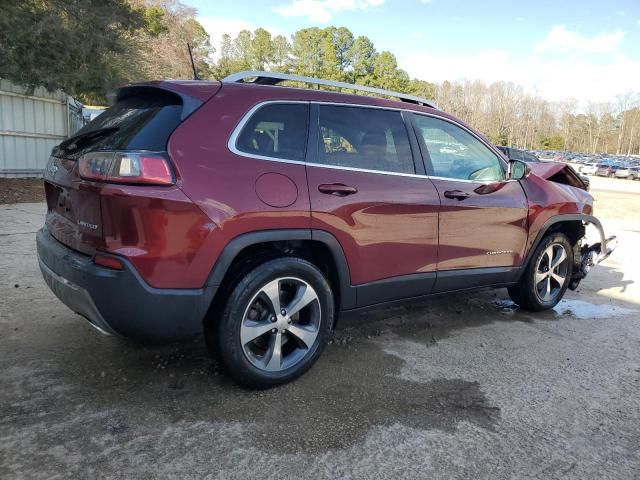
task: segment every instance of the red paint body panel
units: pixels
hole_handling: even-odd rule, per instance
[[[230,240],[246,232],[271,229],[310,228],[310,211],[305,166],[250,158],[234,154],[227,147],[228,140],[233,130],[244,114],[255,104],[264,100],[264,96],[251,89],[245,89],[246,94],[238,95],[234,85],[224,85],[220,92],[210,101],[194,113],[187,122],[178,127],[171,137],[168,148],[170,156],[176,165],[180,176],[178,184],[186,194],[218,227],[212,233],[214,239],[209,268],[211,269],[216,259]],[[264,202],[256,192],[255,183],[265,174],[278,174],[288,177],[297,186],[297,198],[285,208],[272,206]],[[286,196],[291,200],[289,190]],[[259,87],[260,90],[271,87]]]
[[[489,193],[479,194],[475,192],[482,183],[445,180],[434,178],[433,181],[442,201],[439,224],[438,270],[449,270],[467,268],[507,267],[520,265],[524,256],[528,232],[527,226],[528,208],[527,200],[519,182],[503,182],[503,187]],[[444,191],[458,190],[470,195],[462,200],[445,198]]]
[[[54,238],[75,250],[90,255],[102,245],[102,226],[99,189],[81,179],[78,174],[77,161],[57,160],[54,171],[47,172],[50,181],[44,183],[48,209],[45,221]],[[82,222],[88,226],[82,228]]]
[[[158,288],[199,288],[203,286],[210,272],[215,239],[213,233],[217,227],[178,187],[158,187],[106,185],[101,188],[101,197],[104,243],[102,250],[128,258],[149,285]]]
[[[529,250],[542,226],[552,217],[559,215],[581,213],[589,215],[593,215],[593,197],[588,193],[580,189],[548,181],[532,172],[528,177],[520,181],[527,196],[529,207],[529,237],[527,243],[527,251]]]
[[[440,203],[437,192],[428,178],[390,175],[307,166],[312,213],[312,228],[330,232],[337,238],[345,253],[350,270],[352,284],[360,284],[395,276],[435,271],[437,260],[438,211]],[[343,198],[319,192],[318,185],[340,183],[357,188],[357,193]]]

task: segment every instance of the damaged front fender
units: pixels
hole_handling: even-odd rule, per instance
[[[562,224],[581,222],[585,229],[588,225],[592,225],[598,232],[599,240],[595,243],[589,244],[585,243],[585,237],[584,233],[574,246],[574,257],[573,274],[568,288],[575,290],[580,282],[589,272],[591,267],[601,262],[609,256],[614,251],[617,246],[617,238],[614,236],[606,237],[601,223],[595,216],[584,214],[560,214],[552,217],[548,219],[539,231],[526,259],[524,265],[527,265],[531,258],[530,258],[540,241],[546,236],[548,232],[555,230],[561,230]]]

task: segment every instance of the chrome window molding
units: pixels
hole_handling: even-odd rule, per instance
[[[255,154],[237,149],[237,141],[239,136],[246,124],[257,111],[266,105],[275,104],[307,104],[311,103],[307,101],[291,100],[269,100],[254,105],[242,118],[238,124],[237,124],[229,138],[227,146],[230,151],[237,155],[251,158],[288,163],[299,164],[305,165],[307,163],[303,160],[298,160],[267,156]]]
[[[500,183],[504,182],[506,183],[517,182],[517,179],[511,179],[495,180],[483,181],[479,180],[459,179],[454,178],[450,177],[444,177],[429,175],[425,177],[435,180],[444,180],[454,182],[472,183],[480,185],[486,185],[490,183]]]
[[[379,109],[395,111],[427,116],[446,121],[463,129],[486,146],[486,142],[464,126],[452,120],[434,114],[419,112],[413,110],[394,107],[381,106],[352,103],[293,100],[268,100],[257,103],[245,114],[235,127],[228,141],[227,147],[233,153],[240,156],[261,160],[322,168],[397,176],[416,178],[426,178],[456,182],[487,184],[484,182],[475,180],[459,179],[412,173],[395,172],[383,170],[364,169],[353,167],[314,163],[303,161],[255,154],[239,150],[236,145],[237,140],[245,125],[257,110],[267,105],[274,104],[309,104]],[[496,156],[504,165],[504,161],[500,156]]]
[[[419,174],[412,173],[394,172],[382,170],[364,169],[360,168],[343,166],[324,164],[306,162],[306,165],[312,167],[351,171],[361,172],[368,173],[373,173],[386,175],[407,177],[416,178],[429,178],[428,176]]]

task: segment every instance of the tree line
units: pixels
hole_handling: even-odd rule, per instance
[[[522,87],[507,82],[487,83],[479,81],[463,81],[435,83],[412,77],[400,67],[394,54],[388,51],[379,51],[368,37],[355,35],[346,27],[306,28],[296,31],[290,38],[273,34],[262,28],[241,31],[235,37],[223,34],[219,45],[212,45],[210,36],[196,18],[197,11],[176,0],[100,0],[0,0],[0,76],[30,86],[44,86],[50,89],[60,88],[84,102],[104,104],[108,92],[115,86],[131,81],[168,78],[185,79],[193,76],[187,45],[191,45],[198,78],[219,79],[240,70],[268,70],[349,82],[403,92],[434,100],[442,109],[455,115],[481,131],[494,143],[530,149],[545,149],[617,154],[640,154],[640,95],[631,93],[619,96],[615,103],[590,104],[580,113],[575,101],[554,103],[527,92]]]
[[[485,83],[480,81],[466,82],[444,82],[436,86],[434,99],[440,107],[458,117],[481,131],[495,144],[512,146],[533,150],[541,149],[619,155],[640,155],[640,94],[631,92],[618,95],[615,102],[594,103],[589,101],[583,111],[578,113],[577,101],[551,102],[526,92],[522,87],[507,82]]]

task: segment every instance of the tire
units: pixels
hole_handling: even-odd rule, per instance
[[[308,261],[293,257],[281,257],[261,264],[244,276],[232,290],[224,307],[213,342],[217,343],[217,356],[228,375],[240,385],[250,388],[263,389],[286,383],[300,376],[312,366],[321,354],[331,335],[335,314],[334,298],[330,285],[320,270]],[[300,309],[291,315],[291,310],[301,305]]]
[[[541,311],[553,308],[563,297],[569,285],[573,272],[573,249],[567,236],[561,233],[553,233],[548,235],[540,242],[522,276],[517,284],[508,288],[508,292],[512,300],[523,309],[531,311]],[[553,274],[549,274],[550,262],[560,260],[561,256],[560,249],[564,251],[565,258],[557,263],[552,270]]]
[[[635,180],[635,176],[633,175],[629,175],[628,178],[628,180],[632,180],[631,181]]]

